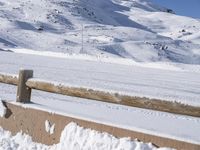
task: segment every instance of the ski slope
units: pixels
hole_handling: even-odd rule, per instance
[[[134,96],[152,98],[192,105],[200,107],[200,20],[176,15],[174,11],[154,4],[146,0],[22,0],[0,0],[0,72],[18,74],[19,68],[34,69],[34,77],[57,82],[103,90],[113,91]],[[33,90],[32,100],[33,104],[21,105],[24,107],[40,109],[73,117],[97,122],[137,131],[193,143],[200,144],[200,119],[198,118],[172,114],[104,103],[83,99],[45,93]],[[0,84],[0,97],[15,104],[16,94],[16,87]],[[5,136],[2,133],[10,134],[0,128],[0,138]],[[9,144],[9,140],[16,137],[9,136],[5,141]]]
[[[189,64],[200,64],[200,24],[199,20],[174,14],[172,10],[153,4],[146,0],[73,0],[23,0],[25,1],[17,0],[14,1],[10,0],[0,0],[0,49],[11,49],[9,48],[28,49],[45,52],[46,51],[72,55],[75,54],[82,54],[104,58],[128,58],[138,62],[177,62]]]

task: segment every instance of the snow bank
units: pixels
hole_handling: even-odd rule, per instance
[[[155,147],[150,143],[146,144],[141,142],[136,141],[132,141],[128,138],[124,138],[118,139],[106,133],[100,133],[96,131],[89,129],[85,129],[81,127],[74,123],[71,123],[66,126],[61,135],[60,141],[61,142],[55,145],[49,146],[38,143],[34,143],[31,138],[27,135],[20,133],[14,136],[11,136],[11,133],[0,128],[0,150],[6,150],[10,149],[15,150],[23,149],[46,150],[90,150],[143,150],[154,150],[158,149]],[[168,148],[157,148],[161,150],[168,150]]]
[[[55,149],[63,149],[67,148],[69,150],[79,149],[90,150],[88,149],[97,150],[125,150],[142,149],[146,150],[157,149],[150,143],[146,144],[141,142],[136,141],[132,141],[128,138],[124,138],[118,139],[111,135],[107,133],[101,133],[94,130],[89,129],[85,129],[82,127],[76,125],[78,124],[72,123],[71,123],[67,126],[66,127],[61,135],[60,141],[62,141],[56,146],[57,148]]]
[[[2,101],[0,97],[0,117],[4,117],[6,113],[6,107],[4,106]]]

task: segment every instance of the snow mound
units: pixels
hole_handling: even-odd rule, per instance
[[[98,150],[158,150],[156,149],[165,150],[170,150],[167,148],[158,148],[154,147],[151,143],[147,144],[140,142],[136,141],[132,141],[128,138],[124,138],[118,139],[106,133],[100,133],[96,131],[88,129],[85,129],[81,127],[74,123],[71,123],[67,125],[63,131],[60,139],[60,143],[59,143],[55,145],[49,146],[38,143],[34,143],[31,138],[30,136],[20,133],[19,133],[14,136],[11,135],[11,133],[0,128],[0,150],[11,150],[9,149],[15,150],[24,149],[45,150]]]

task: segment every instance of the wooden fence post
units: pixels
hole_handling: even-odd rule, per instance
[[[31,88],[30,88],[26,86],[26,82],[28,79],[33,77],[33,70],[23,70],[23,69],[19,71],[18,85],[17,92],[17,102],[25,103],[29,103],[31,100]]]

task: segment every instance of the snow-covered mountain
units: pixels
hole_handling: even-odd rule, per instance
[[[196,19],[177,15],[171,10],[151,3],[147,0],[14,0],[0,0],[0,50],[8,49],[14,51],[17,49],[31,49],[37,51],[50,51],[63,54],[82,54],[91,55],[99,58],[106,57],[112,57],[129,58],[139,62],[148,62],[163,61],[178,62],[190,64],[200,64],[200,21]]]

